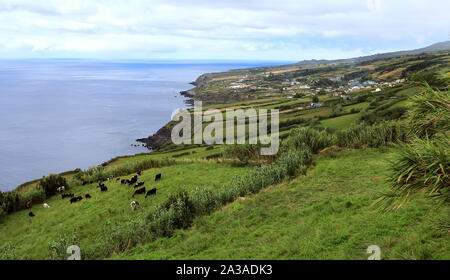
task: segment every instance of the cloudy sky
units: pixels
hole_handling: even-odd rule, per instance
[[[433,43],[450,39],[450,22],[448,14],[450,1],[446,0],[433,1],[413,0],[316,0],[312,1],[288,0],[238,0],[218,1],[208,0],[170,1],[148,0],[44,0],[0,0],[0,58],[88,58],[111,59],[223,59],[293,61],[316,58],[321,59],[344,58],[389,51],[419,48]]]

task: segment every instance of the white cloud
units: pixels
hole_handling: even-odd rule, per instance
[[[336,1],[325,0],[309,1],[255,1],[225,1],[217,3],[205,0],[184,1],[104,0],[90,1],[84,0],[48,1],[0,0],[0,57],[52,57],[57,56],[131,58],[210,58],[273,59],[334,58],[368,54],[369,52],[419,47],[436,41],[448,40],[450,24],[447,14],[450,6],[448,1],[435,1],[431,4],[423,1],[352,0]]]

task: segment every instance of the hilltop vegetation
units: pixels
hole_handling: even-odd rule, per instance
[[[49,258],[64,259],[67,246],[74,244],[81,246],[83,258],[92,259],[114,258],[159,259],[173,258],[280,259],[365,259],[368,245],[380,245],[384,259],[446,259],[450,258],[448,213],[449,159],[448,155],[449,111],[449,52],[443,52],[378,59],[367,61],[272,67],[236,70],[223,73],[205,74],[199,78],[191,94],[208,104],[203,110],[217,108],[223,115],[227,109],[279,109],[281,147],[276,156],[260,156],[261,145],[175,145],[162,135],[157,135],[162,141],[152,153],[117,158],[87,170],[76,170],[24,184],[14,191],[0,194],[0,259],[36,259]],[[132,198],[134,187],[122,184],[115,178],[128,179],[138,172],[143,172],[139,179],[148,189],[157,187],[157,195],[146,198],[139,196]],[[93,198],[72,204],[54,193],[54,187],[63,183],[75,195],[91,194]],[[29,217],[24,204],[32,200],[34,217]],[[97,187],[98,181],[103,181],[109,191],[101,192]],[[138,211],[131,211],[131,200],[139,200]],[[170,121],[163,130],[167,132],[176,124]],[[163,179],[155,183],[154,175],[162,173]],[[41,208],[44,201],[50,205],[50,209]]]

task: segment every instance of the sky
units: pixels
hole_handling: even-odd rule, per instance
[[[378,53],[419,48],[438,42],[450,40],[450,0],[429,1],[417,0],[316,0],[312,1],[288,0],[232,0],[224,1],[202,0],[177,1],[141,0],[44,0],[0,0],[0,58],[6,59],[27,58],[71,58],[124,59],[249,60],[297,61],[307,59],[328,59],[347,58]]]

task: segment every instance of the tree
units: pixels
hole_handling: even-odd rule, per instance
[[[314,103],[318,103],[319,101],[319,100],[318,96],[313,96],[312,99],[313,104]]]
[[[51,174],[48,177],[44,176],[41,180],[39,184],[44,190],[46,197],[49,197],[55,194],[57,190],[57,188],[63,186],[67,186],[67,182],[65,178],[59,175]]]

